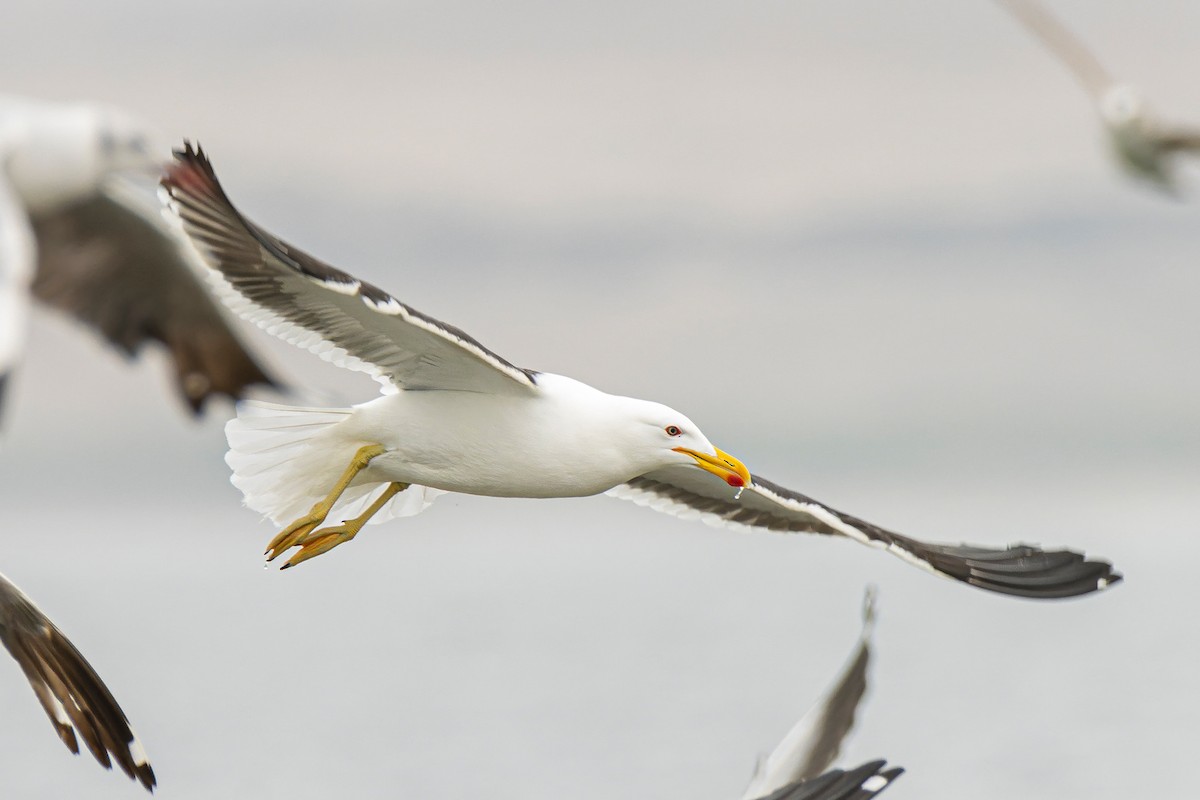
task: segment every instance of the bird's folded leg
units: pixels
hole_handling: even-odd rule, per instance
[[[287,569],[309,559],[325,553],[340,544],[352,540],[371,517],[379,511],[398,493],[408,488],[409,484],[405,483],[391,482],[377,499],[360,515],[339,525],[327,527],[310,533],[298,542],[300,549],[281,569]]]
[[[356,452],[350,463],[328,495],[313,506],[309,513],[290,524],[272,539],[265,552],[268,562],[302,541],[324,521],[338,500],[359,472],[366,468],[370,461],[386,450],[381,444],[361,446]]]

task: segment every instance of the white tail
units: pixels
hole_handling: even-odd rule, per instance
[[[352,409],[306,408],[244,400],[237,408],[237,418],[228,421],[225,430],[230,449],[225,460],[233,471],[232,482],[243,494],[247,506],[268,516],[278,525],[284,525],[303,515],[330,491],[362,442],[339,434],[337,427],[354,413]],[[396,517],[414,515],[425,509],[443,491],[415,485],[397,495],[370,522],[381,522]],[[385,484],[380,482],[353,484],[334,507],[331,517],[347,519],[360,514]]]

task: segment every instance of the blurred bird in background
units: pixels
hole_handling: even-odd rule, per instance
[[[881,772],[885,762],[870,762],[844,773],[838,770],[824,774],[837,758],[843,743],[854,724],[858,708],[866,692],[875,617],[875,587],[868,587],[864,598],[861,633],[855,647],[839,676],[766,758],[760,760],[741,800],[797,800],[801,798],[870,797],[882,790],[904,770],[897,768]],[[843,790],[853,792],[874,776],[880,777],[870,794],[857,795],[837,793]],[[813,789],[818,781],[822,782],[820,792]],[[808,793],[800,790],[808,786]]]
[[[149,190],[169,153],[150,126],[115,108],[91,104],[64,104],[0,95],[0,393],[22,351],[29,294],[47,305],[65,312],[97,331],[121,352],[133,357],[147,340],[161,342],[174,362],[177,388],[194,413],[199,413],[210,396],[224,395],[237,400],[249,386],[274,384],[243,346],[188,264],[189,250],[162,221],[152,194],[139,195],[138,189]]]
[[[1164,122],[1152,111],[1137,88],[1113,78],[1091,51],[1037,0],[996,0],[1068,68],[1091,97],[1106,128],[1114,155],[1120,167],[1127,173],[1150,184],[1171,195],[1179,195],[1178,178],[1173,156],[1180,153],[1200,154],[1200,128],[1187,128]]]
[[[138,186],[118,183],[118,179],[141,180],[143,190],[152,186],[165,160],[151,127],[118,109],[92,104],[60,104],[0,95],[0,412],[4,387],[21,358],[31,295],[93,328],[124,354],[133,357],[147,340],[165,344],[174,362],[178,391],[196,414],[213,394],[238,399],[249,385],[273,383],[237,339],[189,264],[189,249],[162,221],[152,194],[138,195]],[[23,670],[62,741],[76,754],[80,738],[100,763],[110,769],[113,762],[151,791],[157,782],[140,743],[110,691],[84,657],[35,604],[7,579],[0,575],[0,640]]]

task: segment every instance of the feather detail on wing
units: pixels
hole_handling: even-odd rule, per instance
[[[72,205],[33,217],[38,243],[38,269],[32,289],[39,300],[71,315],[90,326],[127,355],[134,356],[146,341],[157,341],[166,346],[174,362],[178,390],[197,414],[211,395],[225,395],[237,401],[251,384],[274,385],[231,330],[208,290],[185,260],[186,243],[177,241],[165,222],[147,217],[102,192]]]
[[[80,752],[76,733],[100,764],[111,770],[113,760],[132,779],[140,781],[145,788],[152,791],[157,782],[141,743],[133,732],[125,715],[102,680],[82,655],[38,607],[4,576],[0,576],[0,640],[20,666],[60,738],[73,754]]]
[[[273,334],[341,366],[369,373],[388,388],[461,390],[494,393],[526,393],[535,389],[537,372],[518,368],[489,350],[461,330],[420,313],[373,286],[312,257],[278,239],[244,218],[228,200],[205,154],[189,144],[176,153],[176,161],[161,182],[170,205],[182,222],[183,228],[209,264],[223,279],[226,302],[235,312]]]
[[[1023,543],[1003,548],[927,543],[895,533],[841,512],[757,476],[736,500],[730,487],[708,473],[691,467],[679,466],[653,471],[609,490],[607,494],[686,519],[697,519],[713,526],[735,528],[756,528],[784,532],[803,532],[842,536],[888,551],[921,568],[992,592],[1041,599],[1077,596],[1103,589],[1121,580],[1107,561],[1088,561],[1083,554],[1067,550],[1045,550]]]

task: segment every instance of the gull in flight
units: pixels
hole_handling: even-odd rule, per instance
[[[60,738],[72,753],[79,754],[79,737],[99,763],[110,770],[114,761],[130,778],[139,781],[147,790],[154,791],[156,779],[143,747],[132,729],[126,716],[102,680],[84,657],[44,613],[6,577],[0,574],[0,641],[20,666]]]
[[[1068,68],[1091,97],[1107,130],[1112,149],[1118,163],[1128,174],[1146,181],[1171,195],[1178,194],[1177,178],[1172,161],[1175,155],[1181,153],[1200,154],[1200,128],[1186,128],[1164,122],[1148,107],[1141,92],[1131,85],[1115,80],[1088,49],[1056,18],[1036,0],[996,0]]]
[[[151,193],[143,198],[116,178],[141,179],[147,191],[167,160],[166,148],[156,148],[152,128],[118,109],[86,103],[54,103],[0,95],[0,394],[23,349],[30,295],[95,329],[120,351],[132,357],[147,340],[163,343],[173,359],[178,391],[197,414],[210,396],[223,394],[237,400],[248,385],[272,383],[237,339],[197,274],[194,252],[162,218]]]
[[[353,539],[367,522],[420,513],[439,493],[456,492],[499,497],[575,497],[605,493],[666,513],[719,526],[833,535],[884,549],[923,569],[990,591],[1035,598],[1058,598],[1092,593],[1121,580],[1109,564],[1069,550],[1045,550],[1026,544],[997,548],[923,542],[868,523],[754,474],[739,460],[714,446],[691,419],[663,404],[608,394],[569,377],[517,367],[460,329],[427,316],[369,284],[320,261],[253,224],[231,204],[204,153],[187,143],[161,181],[167,208],[214,270],[214,284],[232,310],[265,330],[338,365],[372,374],[384,387],[381,397],[351,408],[301,408],[244,401],[226,428],[233,479],[248,505],[284,527],[266,548],[270,560],[297,546],[287,568]],[[322,527],[331,514],[342,522]]]

